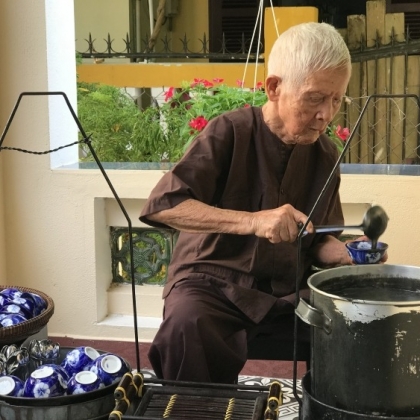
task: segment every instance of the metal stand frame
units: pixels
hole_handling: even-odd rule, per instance
[[[38,155],[42,155],[55,152],[64,148],[83,143],[87,145],[91,153],[127,222],[129,237],[129,250],[131,269],[132,302],[133,308],[135,348],[136,354],[136,367],[141,376],[138,332],[135,281],[134,248],[132,235],[132,222],[124,206],[108,176],[91,143],[91,138],[87,135],[68,98],[64,92],[55,92],[42,91],[38,92],[21,92],[0,138],[0,151],[9,150]],[[50,150],[40,152],[27,150],[20,148],[3,146],[4,141],[23,98],[30,96],[62,96],[83,138],[78,141]],[[263,418],[271,419],[278,411],[281,387],[238,385],[218,384],[181,381],[175,381],[156,379],[145,379],[144,383],[150,383],[152,387],[145,387],[144,392],[137,394],[140,398],[154,392],[153,385],[157,385],[158,391],[162,393],[162,389],[180,393],[196,392],[203,397],[208,397],[215,393],[220,397],[235,399],[234,395],[242,399],[255,400],[255,406],[253,420],[259,420]],[[145,417],[138,417],[116,412],[119,419],[148,419]],[[203,414],[204,410],[198,406],[194,418]],[[157,420],[162,417],[150,417],[149,420]],[[232,415],[234,411],[233,404],[229,410]],[[267,402],[270,397],[271,405]],[[273,407],[272,402],[277,402]],[[242,391],[253,391],[248,393]],[[158,386],[165,385],[165,387]]]
[[[42,154],[52,153],[64,148],[81,143],[85,143],[88,147],[91,153],[127,222],[129,237],[129,247],[131,270],[132,302],[133,307],[134,329],[134,333],[136,352],[136,362],[137,372],[140,372],[140,358],[138,334],[135,282],[135,273],[132,231],[132,222],[123,204],[109,178],[91,143],[90,136],[87,135],[80,122],[67,96],[64,92],[54,92],[43,91],[39,92],[24,92],[20,94],[0,138],[0,152],[3,150],[12,150],[39,155]],[[28,96],[61,96],[64,100],[83,138],[82,140],[54,149],[42,152],[37,152],[16,148],[2,146],[6,136],[15,116],[21,102],[23,98]],[[298,252],[296,276],[296,293],[295,308],[298,304],[300,299],[299,291],[302,266],[301,261],[301,242],[307,226],[311,220],[313,214],[320,203],[338,168],[351,144],[354,134],[358,130],[362,118],[366,111],[368,105],[372,99],[379,98],[415,98],[420,109],[420,101],[418,96],[413,94],[394,95],[372,95],[368,97],[359,117],[344,147],[325,184],[315,202],[309,214],[306,222],[301,228],[298,235]],[[257,386],[259,387],[214,384],[191,382],[172,381],[155,379],[151,383],[170,386],[178,386],[191,387],[197,389],[226,389],[232,391],[245,390],[258,391],[267,393],[268,387]],[[298,318],[295,313],[294,340],[293,381],[293,392],[295,397],[299,404],[299,413],[301,418],[302,400],[298,394],[297,389],[297,328]],[[122,418],[131,419],[140,418],[138,417],[125,416]]]

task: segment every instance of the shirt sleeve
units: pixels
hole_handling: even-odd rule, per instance
[[[202,132],[194,140],[180,161],[170,171],[165,174],[153,189],[140,215],[141,221],[152,226],[163,227],[168,226],[148,220],[148,215],[167,209],[172,208],[188,199],[195,199],[210,205],[216,205],[222,195],[231,160],[234,140],[234,131],[231,121],[222,115],[211,120]]]

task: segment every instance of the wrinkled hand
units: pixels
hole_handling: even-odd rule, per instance
[[[253,219],[252,220],[253,230],[256,236],[266,238],[272,243],[287,242],[294,242],[297,238],[298,234],[300,230],[298,226],[299,223],[305,224],[307,220],[307,216],[287,203],[285,206],[270,210],[265,210],[254,213]],[[306,228],[309,233],[313,233],[313,224],[310,222]]]

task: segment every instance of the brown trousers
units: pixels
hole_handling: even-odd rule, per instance
[[[260,330],[273,333],[293,340],[294,318],[294,306],[279,299],[279,305],[274,305],[258,325],[247,317],[225,296],[223,292],[204,275],[202,279],[187,279],[177,283],[165,300],[163,321],[150,348],[148,356],[156,375],[160,378],[172,380],[221,383],[234,383],[247,360],[247,342],[250,335],[254,335]],[[305,339],[309,340],[309,328],[303,333],[307,335]]]

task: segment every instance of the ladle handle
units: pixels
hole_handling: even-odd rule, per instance
[[[363,225],[354,225],[344,226],[332,225],[330,226],[315,226],[315,233],[320,233],[329,232],[340,231],[346,229],[363,229]]]
[[[363,230],[363,225],[350,225],[346,226],[334,225],[330,225],[328,226],[315,226],[315,233],[325,233],[329,232],[340,231],[346,229],[359,229]],[[300,230],[303,226],[302,222],[298,224]],[[305,236],[309,233],[305,230],[302,235]]]

